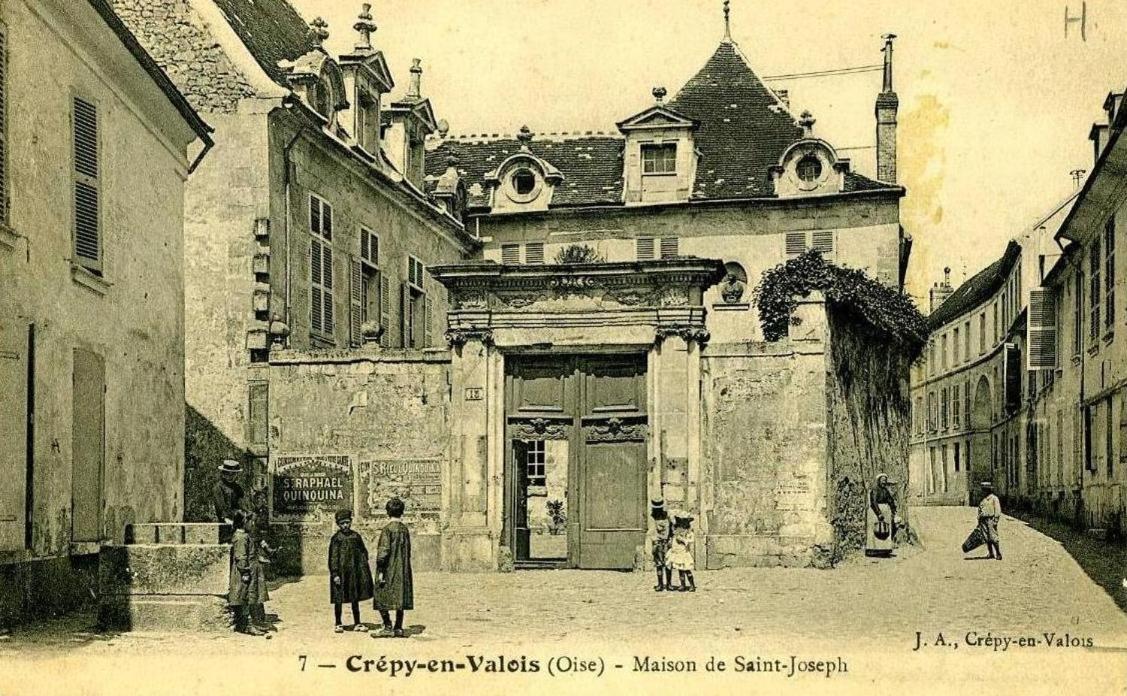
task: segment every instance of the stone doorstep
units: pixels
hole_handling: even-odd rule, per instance
[[[118,596],[169,595],[204,596],[224,594],[228,589],[230,554],[228,545],[156,545],[105,546],[99,557],[99,594],[104,597]]]
[[[99,625],[105,629],[124,631],[169,632],[181,633],[186,632],[221,633],[230,631],[230,619],[225,597],[213,595],[167,595],[163,596],[125,596],[103,597],[99,605]]]

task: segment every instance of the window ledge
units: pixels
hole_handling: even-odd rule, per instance
[[[1090,356],[1095,356],[1099,351],[1099,344],[1094,344],[1087,348],[1087,354]]]
[[[1074,366],[1079,365],[1083,357],[1079,354],[1074,354],[1071,359],[1071,361]]]
[[[1102,339],[1105,345],[1111,343],[1114,338],[1114,330],[1109,330],[1103,335]]]
[[[750,303],[743,302],[731,303],[720,302],[712,305],[712,309],[715,311],[746,311],[750,309]]]
[[[113,284],[80,265],[71,264],[71,273],[72,279],[75,283],[84,287],[99,295],[105,296]]]
[[[0,223],[0,249],[14,250],[19,242],[19,241],[24,238],[7,225]]]
[[[644,172],[642,174],[643,177],[673,177],[677,176],[677,171],[671,172],[652,172],[648,173]]]

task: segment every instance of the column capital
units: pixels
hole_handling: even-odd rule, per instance
[[[493,342],[493,331],[489,328],[453,328],[445,332],[445,338],[451,348],[455,348],[463,346],[467,343],[475,340],[490,346]]]
[[[687,342],[697,342],[702,346],[710,340],[710,332],[702,326],[691,325],[687,324],[659,324],[655,326],[655,343],[661,344],[667,337],[676,335],[681,337]]]

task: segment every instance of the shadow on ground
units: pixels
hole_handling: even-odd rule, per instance
[[[1121,610],[1127,613],[1127,590],[1124,586],[1124,581],[1127,576],[1127,546],[1094,538],[1076,530],[1067,524],[1046,520],[1031,516],[1014,514],[1032,528],[1058,541],[1094,582],[1106,591]]]

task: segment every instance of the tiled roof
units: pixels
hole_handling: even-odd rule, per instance
[[[737,47],[729,41],[722,42],[707,62],[666,107],[700,123],[693,138],[700,154],[692,200],[768,197],[775,195],[768,168],[777,164],[785,149],[803,136],[803,131],[774,95],[754,73]],[[539,135],[531,143],[531,151],[557,168],[565,178],[552,201],[552,207],[565,206],[623,204],[623,139],[620,135],[589,134],[559,135]],[[437,176],[446,170],[448,153],[457,154],[470,194],[470,207],[488,206],[488,191],[483,176],[519,149],[519,142],[511,136],[481,135],[446,139],[427,155],[427,175]],[[899,189],[850,171],[845,177],[844,192]]]
[[[786,147],[803,136],[803,130],[796,125],[793,118],[754,73],[734,43],[726,41],[721,43],[709,60],[669,103],[670,107],[701,123],[695,135],[695,145],[701,154],[697,169],[694,197],[713,199],[765,196],[774,194],[768,171],[779,159]]]
[[[927,318],[929,329],[935,330],[986,301],[999,290],[1021,254],[1021,246],[1015,241],[1010,241],[1001,257],[962,284],[934,311]]]
[[[269,77],[283,86],[289,86],[278,63],[284,60],[293,61],[317,47],[310,26],[287,0],[214,0],[231,27]]]
[[[556,187],[552,207],[622,203],[623,174],[622,155],[624,139],[616,135],[591,134],[587,135],[544,135],[534,138],[529,145],[531,153],[557,168],[565,177]],[[520,151],[520,142],[511,136],[472,137],[447,139],[436,149],[427,153],[426,168],[428,176],[440,176],[447,168],[447,159],[450,154],[456,155],[469,192],[469,207],[487,206],[489,202],[484,180],[485,174],[493,170],[510,156]]]

